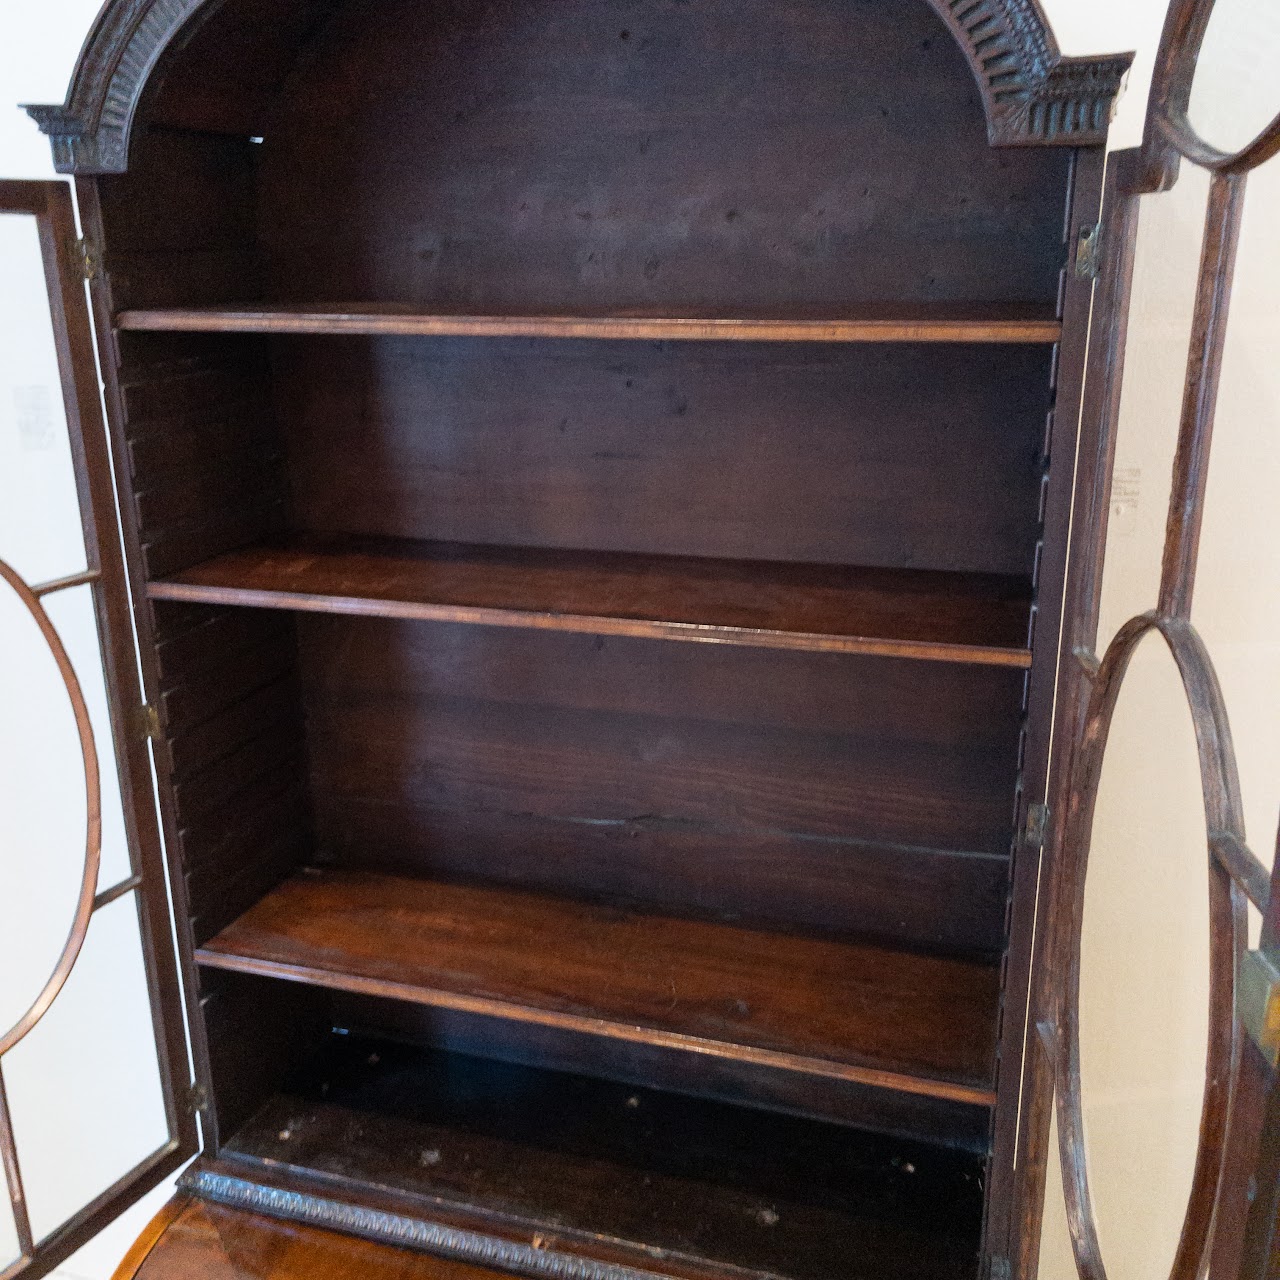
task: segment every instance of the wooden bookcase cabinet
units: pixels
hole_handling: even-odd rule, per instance
[[[196,1190],[357,1230],[364,1210],[437,1225],[431,1248],[557,1274],[968,1275],[1016,1253],[1019,1077],[1077,421],[1091,282],[1075,248],[1097,217],[1104,124],[1125,60],[1062,60],[1033,4],[907,0],[569,0],[565,4],[193,0],[107,7],[65,107],[38,113],[77,189],[94,265],[92,287],[189,1002],[205,1147]]]

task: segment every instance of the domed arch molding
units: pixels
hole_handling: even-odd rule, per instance
[[[1117,93],[1133,56],[1128,54],[1091,58],[1063,58],[1037,0],[927,0],[963,50],[981,91],[992,145],[1089,145],[1102,143]],[[153,68],[167,49],[187,38],[220,7],[220,0],[110,0],[83,46],[65,104],[26,108],[51,140],[58,172],[81,174],[120,173],[127,169],[130,134],[137,107]]]

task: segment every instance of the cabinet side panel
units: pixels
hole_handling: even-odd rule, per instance
[[[198,1079],[208,1085],[209,1043],[200,1004],[200,978],[189,958],[193,944],[214,932],[290,871],[302,857],[310,834],[295,646],[289,624],[265,613],[242,618],[218,611],[149,606],[146,580],[254,540],[281,526],[286,485],[272,415],[265,349],[249,341],[199,335],[134,335],[115,332],[111,317],[122,307],[161,304],[172,297],[205,302],[225,300],[237,288],[256,289],[251,158],[247,140],[155,131],[139,138],[129,173],[80,184],[82,214],[100,263],[92,288],[146,699],[158,715],[153,744],[180,948],[185,960],[190,1022]],[[205,1115],[207,1141],[217,1146],[217,1114]]]

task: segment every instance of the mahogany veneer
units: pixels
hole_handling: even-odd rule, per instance
[[[1013,577],[855,568],[415,542],[406,540],[303,537],[233,551],[147,586],[150,599],[469,623],[799,650],[888,655],[1020,667],[1031,665],[1026,642],[1029,586]]]
[[[113,1280],[348,1280],[357,1275],[363,1280],[502,1280],[504,1273],[447,1259],[427,1257],[398,1248],[366,1242],[345,1233],[283,1222],[258,1214],[248,1214],[184,1196],[171,1201],[152,1223],[115,1272]]]
[[[651,915],[526,893],[363,873],[305,871],[282,884],[196,953],[203,965],[687,1050],[969,1103],[991,1103],[992,1037],[998,994],[998,970],[994,965]]]

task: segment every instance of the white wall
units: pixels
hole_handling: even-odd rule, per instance
[[[1204,1031],[1204,857],[1193,755],[1185,713],[1167,660],[1153,650],[1139,655],[1120,707],[1099,816],[1085,940],[1085,1078],[1090,1140],[1103,1237],[1116,1280],[1157,1280],[1167,1272],[1186,1184],[1198,1103]],[[1253,180],[1229,342],[1204,537],[1196,618],[1217,661],[1234,719],[1253,845],[1265,856],[1274,835],[1280,789],[1280,648],[1280,552],[1275,497],[1280,487],[1280,311],[1270,301],[1280,290],[1280,241],[1264,232],[1280,223],[1280,173],[1275,165]],[[1104,633],[1153,599],[1204,189],[1189,173],[1174,193],[1152,200],[1144,210],[1118,462],[1127,495],[1115,511],[1109,550]],[[60,101],[75,55],[96,11],[96,0],[0,0],[0,103]],[[1071,54],[1138,49],[1138,58],[1112,134],[1116,146],[1133,145],[1140,137],[1147,83],[1163,16],[1164,0],[1042,0],[1064,49]],[[1225,15],[1251,22],[1253,34],[1213,53],[1211,101],[1257,118],[1271,78],[1280,62],[1280,13],[1266,0],[1220,0]],[[23,114],[0,106],[0,176],[51,176],[47,143]],[[66,1272],[88,1280],[106,1276],[165,1190],[67,1264]],[[1049,1280],[1074,1276],[1052,1173],[1041,1272]]]

